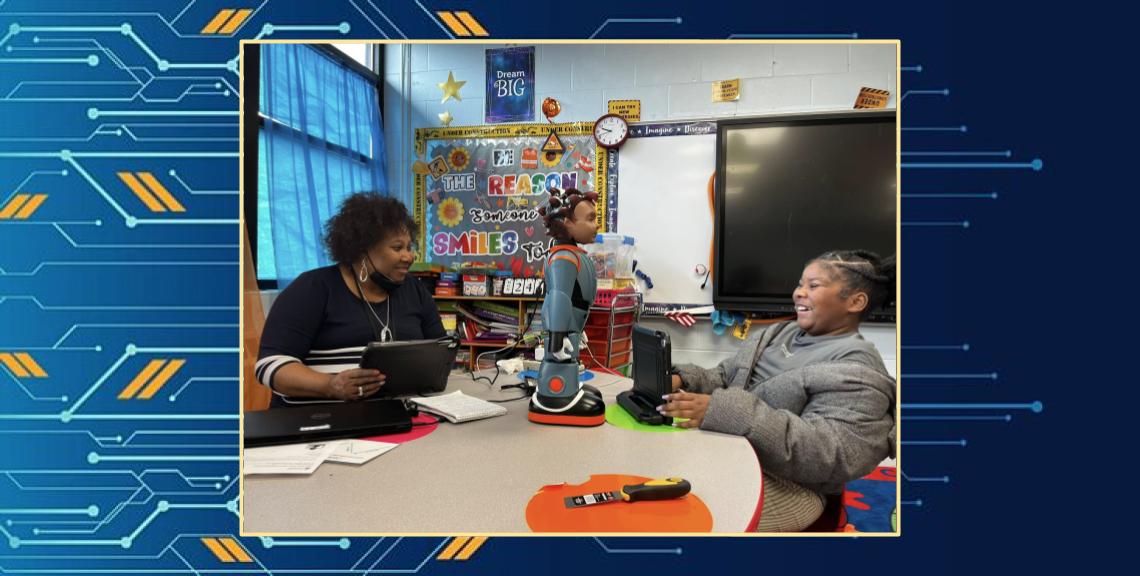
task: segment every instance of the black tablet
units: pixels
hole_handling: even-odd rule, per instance
[[[667,333],[650,329],[638,325],[634,327],[632,339],[633,361],[632,373],[634,382],[633,388],[617,395],[618,404],[639,422],[654,425],[671,425],[674,419],[658,412],[657,407],[665,402],[662,396],[671,392],[671,352],[670,341]]]
[[[437,340],[419,340],[384,342],[374,342],[367,345],[361,360],[360,367],[378,370],[387,377],[376,396],[413,396],[444,392],[460,344],[456,337],[445,337]]]
[[[662,396],[671,392],[671,348],[669,336],[666,332],[649,329],[637,324],[633,330],[633,369],[634,391],[659,404],[663,402]]]

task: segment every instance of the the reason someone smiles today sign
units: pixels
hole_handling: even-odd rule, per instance
[[[486,79],[485,122],[489,123],[534,121],[534,46],[486,50]]]

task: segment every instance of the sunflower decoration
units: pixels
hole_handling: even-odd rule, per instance
[[[448,157],[451,166],[457,171],[462,171],[469,165],[470,157],[468,150],[464,147],[455,147],[450,153]]]
[[[443,200],[439,205],[437,213],[441,224],[448,227],[453,227],[459,224],[463,218],[464,210],[463,203],[458,199],[453,197]]]

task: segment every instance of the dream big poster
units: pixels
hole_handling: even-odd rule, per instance
[[[517,122],[529,122],[534,120],[534,46],[486,50],[486,79],[485,122],[490,123]]]

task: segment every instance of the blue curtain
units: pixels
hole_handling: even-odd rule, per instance
[[[270,44],[261,46],[261,74],[260,113],[265,117],[259,134],[258,275],[260,279],[276,279],[281,289],[304,271],[331,263],[322,243],[323,225],[347,196],[364,190],[386,195],[384,139],[376,85],[308,45]]]

